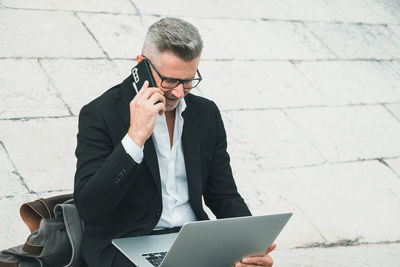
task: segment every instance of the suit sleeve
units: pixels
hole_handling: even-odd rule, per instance
[[[77,147],[75,152],[77,159],[77,167],[75,175],[74,192],[75,203],[80,215],[87,223],[92,224],[97,223],[111,214],[118,205],[128,190],[130,185],[134,179],[134,172],[140,165],[133,160],[129,154],[127,154],[121,142],[114,147],[102,114],[100,108],[90,104],[83,107],[80,113],[79,118],[77,141]]]
[[[234,180],[230,163],[230,158],[227,149],[227,145],[226,134],[220,112],[214,103],[215,119],[216,117],[215,136],[216,140],[215,145],[213,160],[204,195],[205,203],[213,212],[218,218],[223,218],[243,216],[248,216],[252,215],[243,199],[238,192]]]

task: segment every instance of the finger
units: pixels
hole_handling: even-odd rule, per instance
[[[155,93],[159,93],[157,94],[163,95],[164,93],[159,88],[149,87],[147,88],[146,88],[142,94],[143,95],[138,96],[137,101],[135,101],[139,104],[145,104],[146,101],[151,98],[151,96]]]
[[[272,266],[273,262],[272,258],[268,255],[266,255],[262,257],[248,257],[243,259],[242,262],[243,264],[248,265],[253,265],[268,266]]]
[[[149,82],[146,80],[143,84],[139,91],[140,92],[142,92],[146,90],[149,86]]]
[[[149,83],[147,80],[143,83],[142,87],[141,87],[136,95],[137,96],[138,96],[142,95],[144,91],[147,91],[145,90],[149,87]]]
[[[137,102],[141,97],[144,92],[145,92],[149,85],[149,82],[146,80],[142,86],[136,94],[134,98],[132,99],[130,103],[133,104]]]
[[[277,246],[276,243],[273,243],[268,249],[266,252],[266,254],[267,254],[273,251],[276,247]]]
[[[159,101],[163,103],[165,106],[166,102],[165,97],[160,94],[156,92],[149,98],[148,103],[153,104],[153,105]]]
[[[156,87],[148,87],[146,88],[145,88],[141,96],[141,98],[148,99],[155,93],[158,93],[162,95],[165,93],[160,89]]]
[[[158,112],[161,116],[165,111],[165,106],[164,104],[160,102],[160,103],[155,104],[154,106],[158,111]]]

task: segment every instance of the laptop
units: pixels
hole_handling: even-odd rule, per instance
[[[140,267],[170,267],[189,266],[193,267],[216,266],[232,266],[235,262],[240,261],[243,257],[251,255],[263,255],[277,237],[292,215],[292,213],[258,216],[240,217],[207,221],[189,222],[183,225],[179,233],[173,233],[158,235],[153,235],[113,239],[112,244],[116,246],[124,255],[136,265]]]

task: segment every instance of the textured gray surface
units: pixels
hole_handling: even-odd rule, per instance
[[[19,217],[19,206],[26,200],[72,192],[75,163],[74,151],[76,143],[77,117],[82,106],[128,75],[140,50],[147,27],[161,16],[177,16],[193,22],[200,30],[206,47],[199,68],[205,80],[193,93],[213,99],[221,109],[227,131],[233,170],[240,191],[255,215],[290,211],[295,214],[277,241],[278,249],[273,255],[276,266],[400,266],[400,87],[400,2],[396,0],[358,0],[350,1],[298,0],[200,1],[90,0],[86,1],[16,0],[0,0],[0,179],[2,183],[0,190],[0,249],[23,243],[28,231]]]

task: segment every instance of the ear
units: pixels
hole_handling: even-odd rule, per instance
[[[136,59],[137,61],[137,63],[139,63],[145,59],[142,55],[137,55]]]

